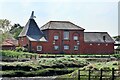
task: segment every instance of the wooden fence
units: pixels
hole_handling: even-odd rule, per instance
[[[78,70],[78,80],[120,80],[120,76],[119,72],[120,72],[119,70],[115,70],[113,67],[112,70],[102,70],[104,69],[98,70]],[[86,72],[84,73],[86,74],[83,73],[82,75],[82,71]],[[110,74],[108,74],[109,71]],[[93,74],[93,72],[94,72],[94,73]]]

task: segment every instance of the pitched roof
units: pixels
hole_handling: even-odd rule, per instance
[[[43,33],[38,26],[34,19],[29,19],[27,23],[21,32],[19,36],[19,37],[24,36],[37,35],[42,35]]]
[[[17,40],[7,39],[2,42],[2,46],[18,46],[18,41]]]
[[[87,42],[92,42],[105,43],[103,42],[110,43],[114,43],[114,41],[107,32],[84,32],[84,41]],[[105,40],[104,41],[103,36],[105,36]]]
[[[31,37],[37,41],[39,41],[35,39],[42,38],[44,35],[42,31],[41,31],[34,19],[34,12],[32,12],[31,16],[27,23],[19,35],[19,37],[26,36]],[[38,38],[34,37],[37,36],[38,36]],[[29,38],[28,38],[28,39],[32,40]]]
[[[49,21],[49,22],[42,26],[41,29],[41,30],[52,29],[58,29],[71,30],[77,29],[78,30],[86,30],[76,25],[71,22],[67,21]]]

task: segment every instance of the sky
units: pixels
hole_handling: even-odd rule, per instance
[[[12,24],[17,23],[21,24],[19,25],[25,26],[25,25],[30,17],[32,11],[34,11],[34,15],[36,16],[35,20],[37,23],[39,27],[40,27],[46,23],[50,21],[69,21],[85,29],[85,32],[108,32],[111,36],[115,36],[118,35],[118,1],[120,0],[1,0],[0,3],[0,19],[6,19],[10,20]]]

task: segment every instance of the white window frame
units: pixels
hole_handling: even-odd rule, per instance
[[[73,36],[73,40],[78,40],[78,36]]]
[[[69,50],[69,45],[64,45],[64,50]]]
[[[69,31],[64,31],[64,37],[63,35],[64,39],[65,40],[69,40],[69,33],[70,35]]]
[[[54,38],[54,40],[58,40],[59,38],[59,36],[55,35]]]
[[[90,43],[90,47],[91,46],[94,44]]]
[[[42,46],[37,46],[37,51],[42,51]],[[39,50],[39,48],[40,48],[40,49]]]
[[[105,45],[108,46],[108,44]]]
[[[78,50],[78,46],[74,46],[74,50]]]
[[[59,46],[55,45],[54,48],[54,50],[59,50]]]
[[[100,46],[100,44],[97,45]]]

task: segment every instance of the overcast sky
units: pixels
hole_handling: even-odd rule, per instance
[[[35,19],[37,23],[39,26],[40,27],[49,21],[70,21],[77,25],[82,27],[86,29],[85,31],[88,32],[88,31],[95,32],[107,32],[112,36],[118,35],[118,1],[120,0],[1,0],[0,3],[0,18],[3,19],[7,19],[11,21],[13,23],[11,24],[18,23],[23,26],[25,25],[28,20],[30,16],[32,11],[36,12],[35,13],[36,18]]]

